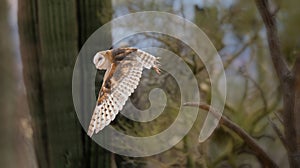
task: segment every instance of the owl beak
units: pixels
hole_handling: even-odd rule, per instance
[[[103,69],[101,67],[100,60],[96,65],[97,70],[98,69]]]

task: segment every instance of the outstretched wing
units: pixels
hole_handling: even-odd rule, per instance
[[[139,83],[142,74],[143,68],[149,69],[156,66],[158,62],[156,58],[152,55],[143,51],[132,48],[122,48],[120,49],[116,49],[112,51],[113,62],[110,69],[107,73],[108,73],[107,77],[104,81],[101,89],[99,95],[95,109],[89,126],[88,133],[89,136],[92,136],[94,132],[97,133],[110,123],[115,117],[118,113],[123,107],[128,98],[134,91],[137,87]],[[127,52],[130,50],[132,52]]]

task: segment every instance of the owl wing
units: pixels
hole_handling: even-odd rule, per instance
[[[97,102],[88,130],[88,134],[91,138],[94,132],[97,133],[114,120],[119,111],[121,111],[126,102],[128,98],[134,91],[137,87],[139,83],[142,74],[143,68],[149,69],[152,67],[157,67],[158,62],[156,57],[152,55],[141,50],[136,49],[132,52],[122,52],[126,55],[119,54],[114,56],[112,64],[107,76],[109,76],[104,81],[101,89],[99,95]],[[130,50],[133,48],[126,48],[126,50]]]

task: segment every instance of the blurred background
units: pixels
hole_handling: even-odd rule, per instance
[[[73,105],[72,96],[72,74],[77,54],[89,36],[102,25],[119,16],[140,11],[159,11],[168,12],[186,18],[202,29],[213,43],[222,59],[227,76],[227,98],[223,114],[252,137],[266,154],[280,167],[289,167],[289,159],[288,151],[278,132],[284,131],[282,90],[270,56],[267,38],[267,32],[256,5],[254,1],[232,0],[167,0],[163,1],[151,0],[47,0],[1,0],[0,12],[1,56],[1,112],[0,125],[1,135],[1,167],[93,167],[236,167],[269,167],[258,156],[256,151],[249,147],[245,140],[229,128],[221,124],[207,141],[199,144],[198,137],[206,112],[201,110],[192,129],[177,145],[165,152],[149,157],[135,158],[118,155],[101,148],[88,137],[78,121]],[[139,109],[146,109],[149,105],[149,100],[144,95],[157,85],[163,85],[168,101],[166,109],[159,118],[150,123],[133,122],[121,116],[112,125],[128,134],[138,136],[149,136],[160,132],[170,125],[177,116],[180,105],[180,95],[177,84],[171,76],[166,74],[163,80],[144,81],[143,89],[137,89],[130,99]],[[198,82],[202,100],[209,104],[210,100],[210,82],[204,65],[191,48],[179,40],[162,34],[152,33],[141,33],[127,38],[120,42],[113,41],[122,28],[112,26],[108,40],[115,47],[125,46],[138,47],[159,47],[167,49],[177,54],[188,64]],[[299,2],[295,0],[271,0],[268,6],[276,18],[281,54],[290,68],[299,57],[300,38],[299,29],[300,19]],[[97,94],[101,83],[103,72],[99,72],[96,79]],[[137,21],[140,25],[148,20]]]

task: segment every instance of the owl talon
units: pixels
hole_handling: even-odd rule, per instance
[[[161,74],[161,70],[156,66],[153,67],[153,68],[156,72],[159,76]]]

